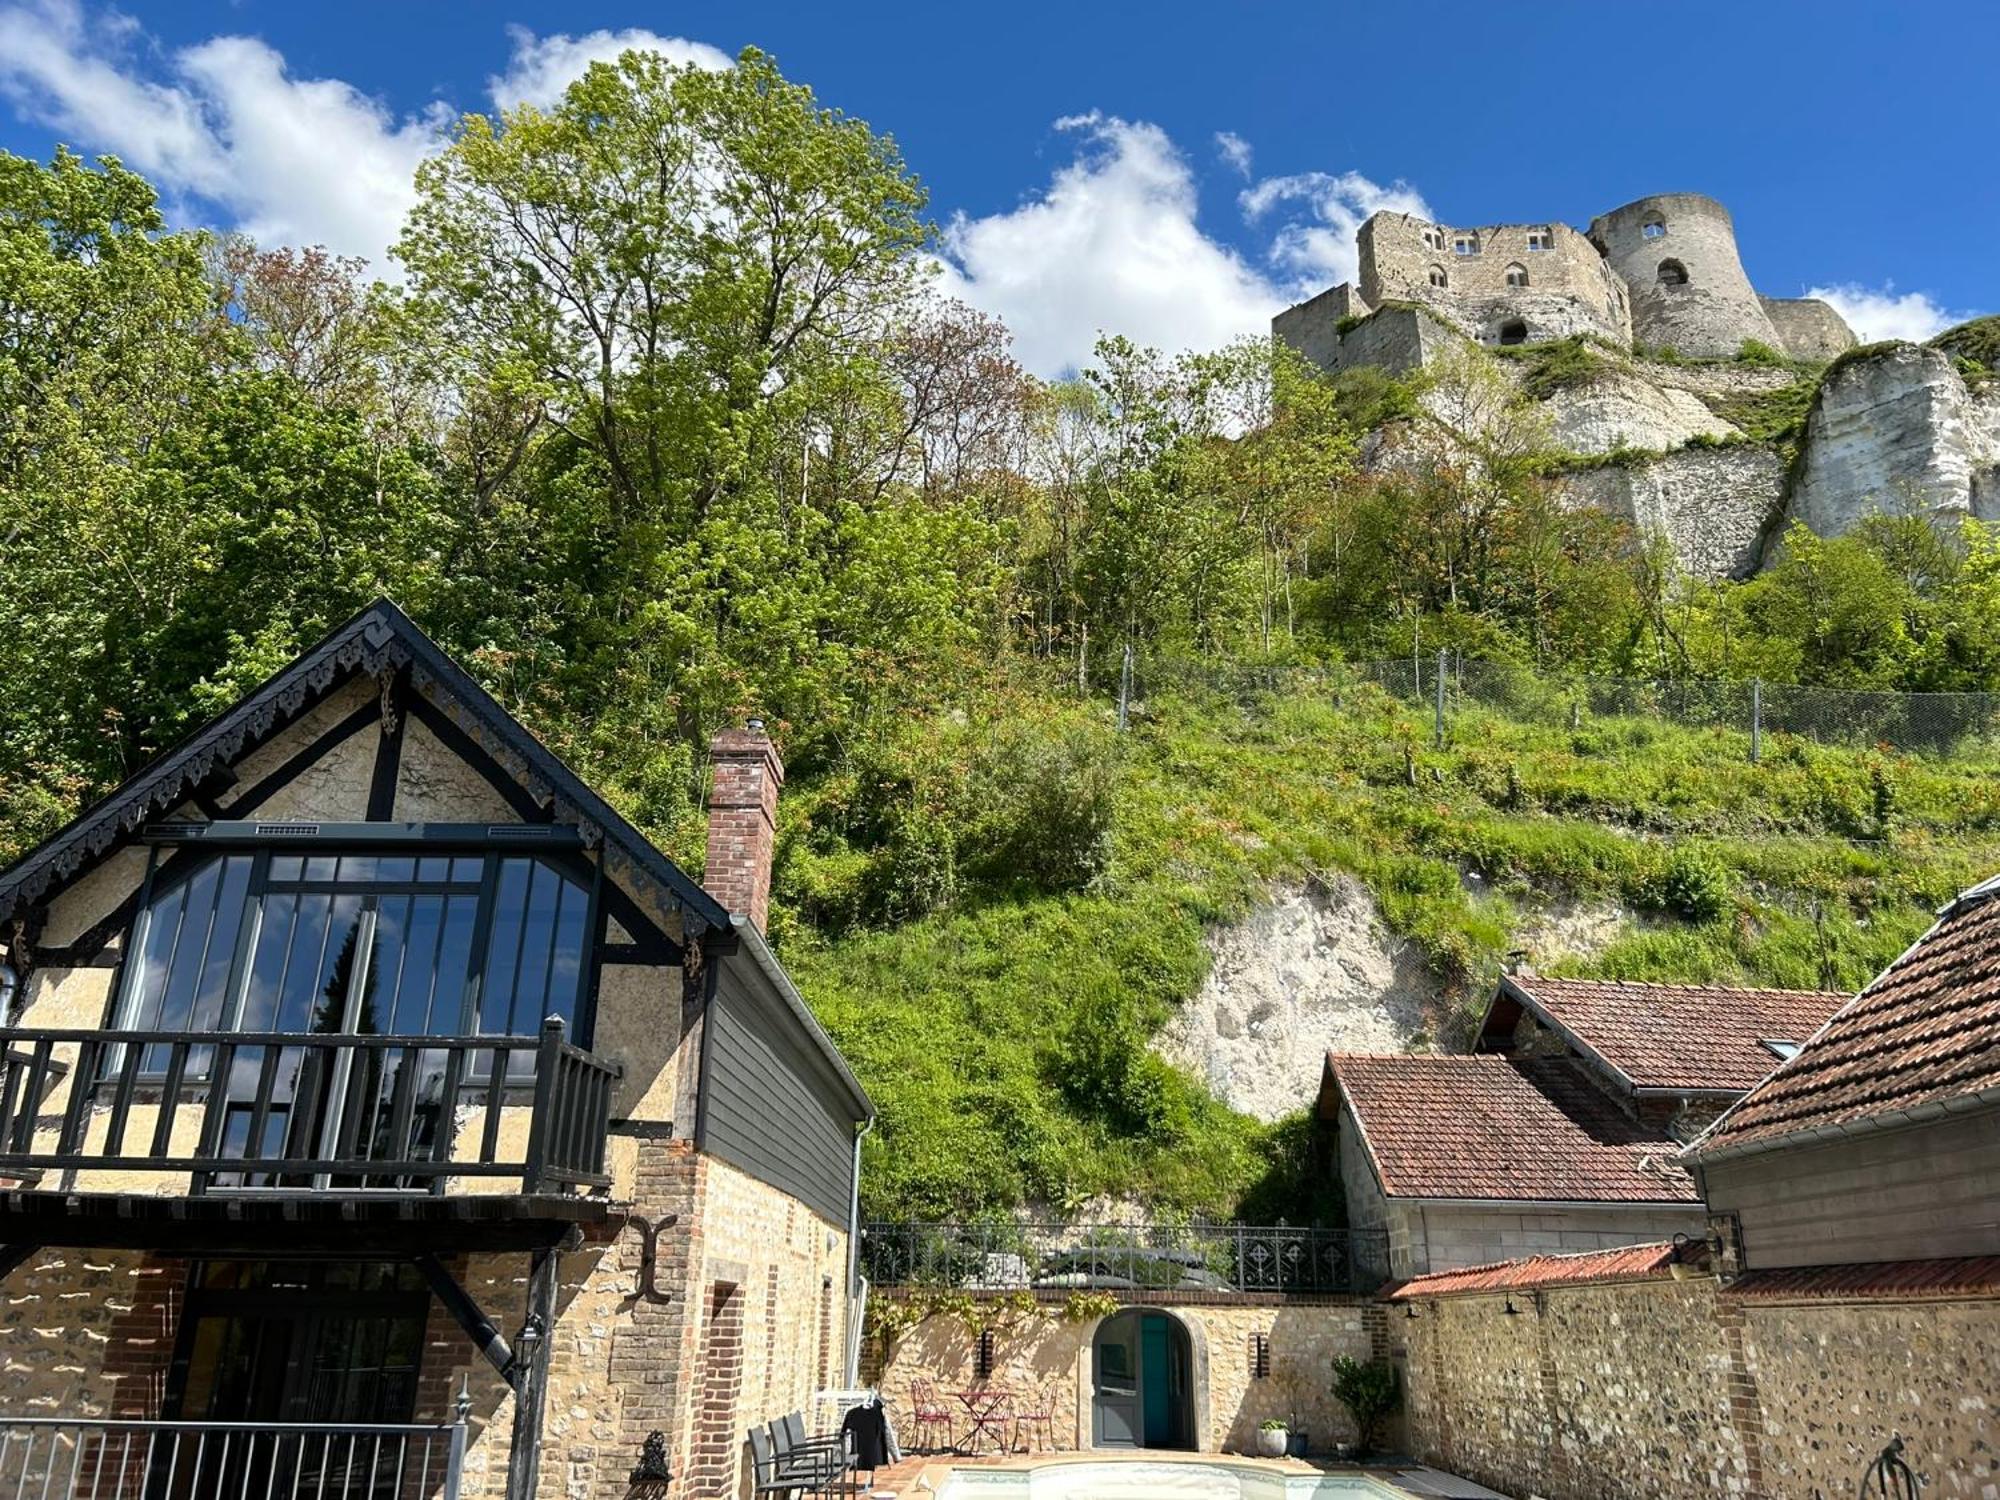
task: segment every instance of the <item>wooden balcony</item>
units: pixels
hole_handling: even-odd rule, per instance
[[[55,1198],[73,1218],[90,1198],[121,1200],[104,1212],[131,1219],[313,1220],[335,1211],[347,1222],[493,1219],[526,1213],[579,1221],[610,1186],[606,1154],[611,1095],[620,1068],[566,1042],[561,1022],[552,1019],[538,1036],[452,1036],[19,1028],[10,1034],[0,1068],[0,1240],[51,1242],[24,1219],[46,1218]]]

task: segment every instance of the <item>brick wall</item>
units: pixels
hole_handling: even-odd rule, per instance
[[[1558,1500],[1712,1500],[1847,1500],[1866,1466],[1899,1431],[1932,1500],[1989,1500],[2000,1488],[1995,1383],[2000,1367],[2000,1301],[1772,1301],[1735,1296],[1704,1276],[1512,1293],[1513,1316],[1503,1294],[1451,1296],[1417,1303],[1417,1318],[1388,1317],[1389,1336],[1406,1373],[1406,1443],[1417,1457],[1506,1491]]]

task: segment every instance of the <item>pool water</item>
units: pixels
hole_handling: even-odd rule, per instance
[[[1319,1475],[1286,1471],[1248,1461],[1180,1462],[1167,1463],[1120,1459],[1082,1463],[1058,1463],[1027,1470],[976,1470],[955,1472],[945,1481],[938,1500],[1335,1500],[1339,1497],[1407,1500],[1398,1491],[1360,1475]]]

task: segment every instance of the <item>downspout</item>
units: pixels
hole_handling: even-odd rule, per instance
[[[872,1115],[855,1131],[849,1223],[848,1266],[848,1281],[850,1292],[850,1309],[845,1371],[845,1387],[850,1390],[858,1388],[860,1359],[866,1311],[867,1289],[859,1271],[859,1187],[863,1139],[874,1129],[876,1121]]]

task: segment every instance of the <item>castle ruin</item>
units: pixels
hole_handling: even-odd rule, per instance
[[[1855,345],[1854,335],[1831,305],[1817,299],[1773,299],[1757,294],[1742,268],[1729,212],[1719,202],[1697,193],[1645,197],[1593,219],[1585,233],[1559,223],[1451,227],[1399,213],[1376,213],[1358,231],[1359,285],[1343,283],[1274,317],[1273,334],[1331,370],[1369,363],[1403,370],[1423,363],[1435,336],[1420,317],[1377,321],[1371,315],[1398,304],[1422,308],[1469,338],[1486,345],[1526,344],[1590,334],[1623,347],[1669,348],[1686,357],[1734,357],[1751,340],[1798,359],[1825,360]]]

